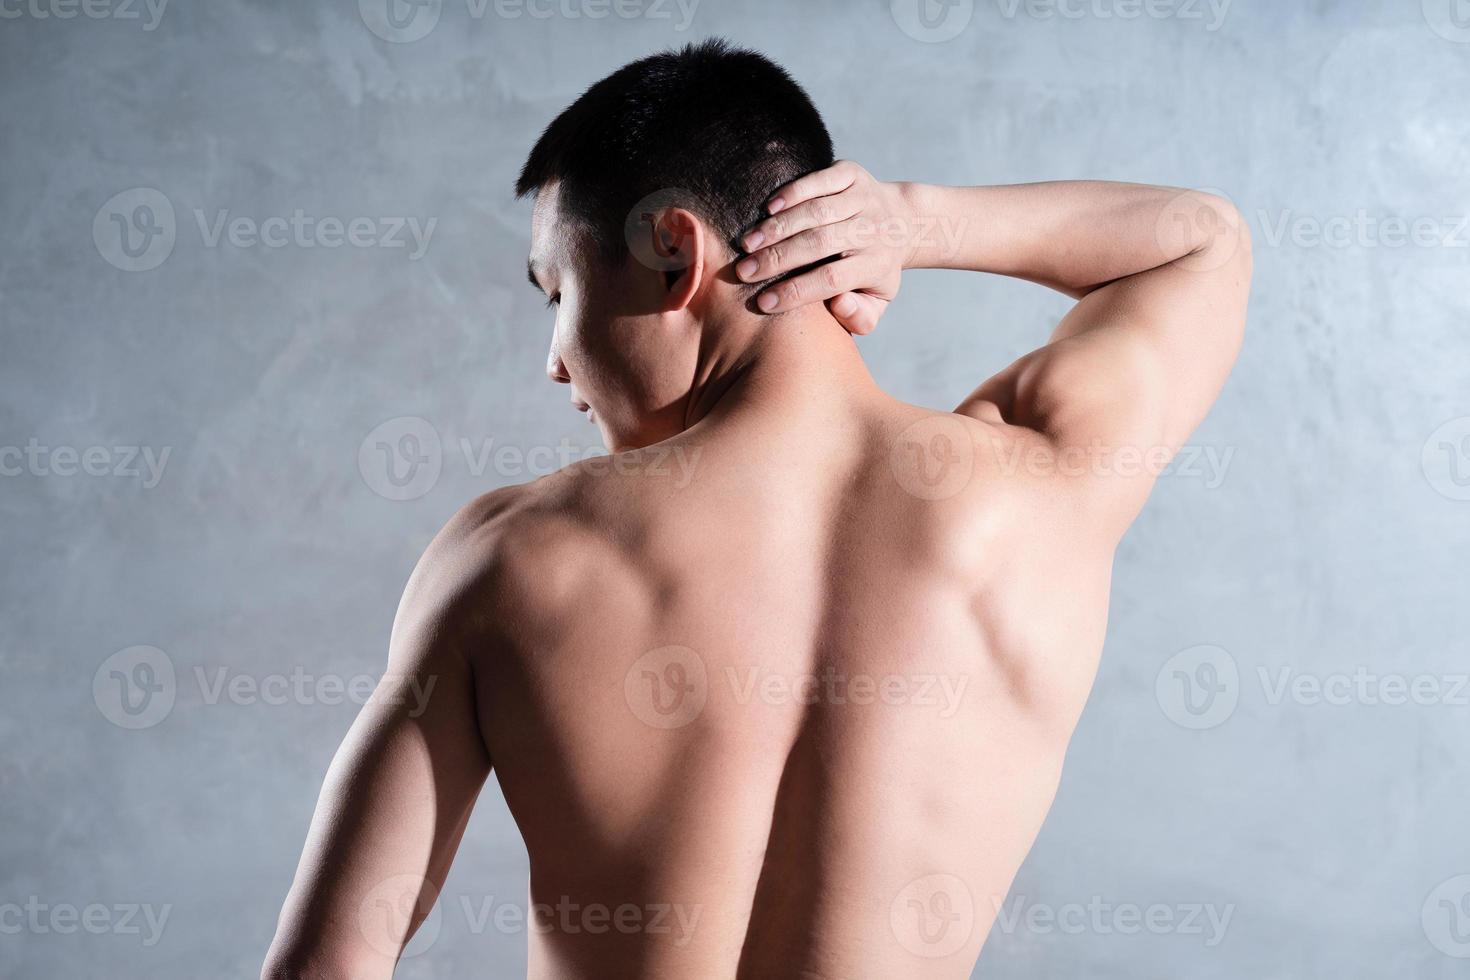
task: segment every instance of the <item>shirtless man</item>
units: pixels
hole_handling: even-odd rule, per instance
[[[821,117],[791,78],[759,55],[714,42],[632,63],[593,87],[548,128],[528,160],[517,191],[535,194],[529,269],[555,309],[548,372],[595,421],[612,453],[473,501],[436,538],[411,577],[392,632],[387,676],[333,761],[265,969],[266,978],[385,978],[441,887],[477,795],[493,767],[530,855],[529,975],[539,978],[961,978],[969,975],[1004,896],[1046,813],[1103,644],[1113,553],[1165,459],[1203,419],[1241,343],[1251,259],[1243,223],[1224,199],[1175,189],[1091,182],[957,188],[880,182],[852,162],[835,162]],[[872,330],[908,267],[965,269],[1028,278],[1079,300],[1045,344],[982,384],[951,413],[901,404],[875,386],[851,336]],[[401,693],[408,683],[433,692],[426,710]]]

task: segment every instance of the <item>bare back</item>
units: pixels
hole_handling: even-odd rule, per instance
[[[543,927],[531,939],[531,976],[967,977],[997,909],[1052,800],[1069,732],[1082,705],[1103,635],[1112,545],[1087,529],[1073,489],[1021,463],[1032,432],[887,401],[837,427],[732,422],[637,454],[621,471],[603,459],[548,479],[493,509],[501,557],[492,622],[500,624],[475,661],[481,733],[531,859],[531,899]]]
[[[914,408],[883,394],[825,308],[809,311],[814,281],[787,280],[773,290],[792,315],[777,324],[740,318],[691,333],[685,306],[727,288],[716,249],[684,276],[640,280],[660,315],[619,321],[624,350],[654,339],[642,374],[671,365],[670,336],[701,342],[673,390],[630,418],[659,420],[674,435],[609,442],[647,447],[581,463],[527,486],[494,491],[463,510],[436,538],[409,580],[389,644],[388,672],[333,759],[262,976],[386,978],[439,893],[483,783],[495,771],[530,855],[530,975],[540,978],[966,977],[1055,793],[1065,748],[1093,679],[1105,629],[1112,553],[1168,458],[1206,414],[1240,349],[1251,268],[1249,237],[1228,201],[1166,188],[1077,181],[998,188],[885,187],[853,164],[840,164],[787,186],[788,210],[761,223],[783,245],[762,247],[753,277],[782,274],[806,258],[785,224],[820,223],[834,201],[877,214],[970,214],[978,231],[950,253],[902,257],[909,265],[993,271],[1046,283],[1079,299],[1045,343],[981,384],[953,414]],[[547,370],[554,381],[599,373],[566,368],[560,344],[581,344],[588,305],[562,301]],[[533,248],[533,277],[556,298],[566,293],[556,248]],[[862,327],[884,301],[869,294],[845,326]],[[435,692],[427,705],[402,697],[404,684]],[[878,271],[902,258],[875,254]]]

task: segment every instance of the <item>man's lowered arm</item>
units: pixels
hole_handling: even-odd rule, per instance
[[[387,671],[341,745],[328,772],[295,877],[262,971],[262,980],[386,980],[391,977],[399,955],[437,898],[478,794],[492,767],[478,728],[472,665],[468,657],[471,617],[459,611],[482,577],[485,528],[471,508],[454,519],[430,545],[408,584],[393,627]]]

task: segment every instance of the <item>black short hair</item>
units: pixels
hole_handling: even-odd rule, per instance
[[[594,84],[546,128],[529,155],[515,185],[518,198],[559,181],[563,211],[586,224],[604,257],[617,264],[628,254],[625,226],[631,208],[650,194],[675,189],[691,192],[694,200],[679,203],[703,217],[738,254],[740,236],[765,215],[764,204],[776,189],[800,176],[833,164],[832,141],[819,112],[799,84],[782,68],[759,53],[716,38],[634,61]]]

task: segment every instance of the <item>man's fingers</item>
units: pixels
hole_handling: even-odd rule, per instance
[[[844,234],[849,231],[845,222],[837,225],[825,225],[800,232],[793,237],[762,248],[737,262],[735,272],[740,279],[747,282],[758,282],[792,271],[844,251]]]
[[[878,321],[886,310],[887,301],[867,293],[855,292],[844,292],[828,301],[828,306],[833,315],[844,328],[854,335],[864,335],[870,333],[876,328]]]
[[[851,199],[853,195],[838,194],[820,197],[784,208],[778,215],[759,222],[742,238],[742,245],[749,254],[782,241],[804,231],[849,220],[858,213],[858,202]]]
[[[756,305],[764,313],[779,313],[814,302],[825,300],[861,286],[862,278],[858,262],[850,257],[829,263],[764,290],[756,297]]]
[[[837,193],[851,186],[859,170],[857,165],[845,160],[839,160],[830,167],[804,176],[781,187],[767,203],[768,213],[773,215],[810,199]]]

